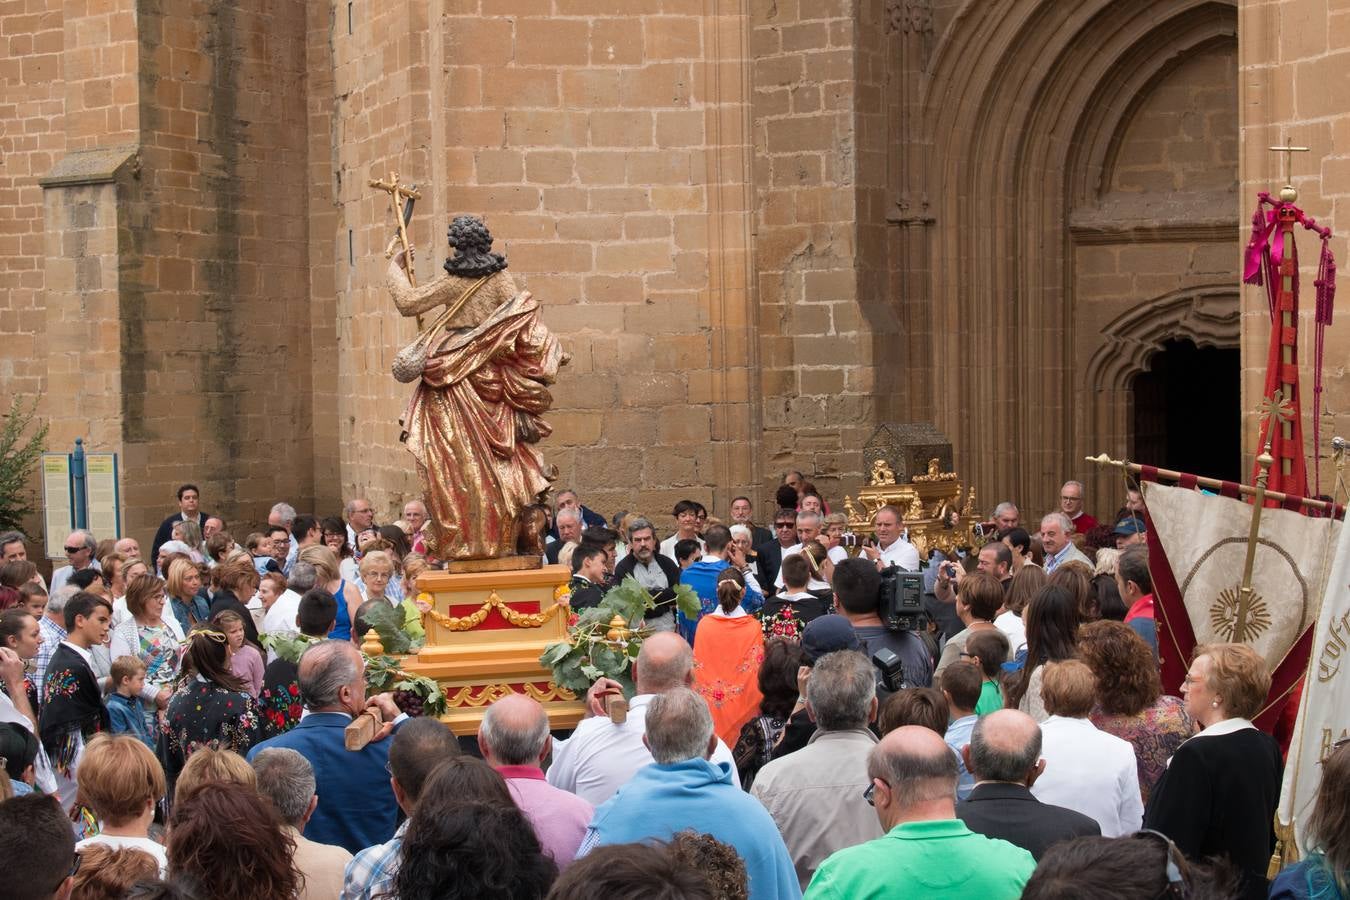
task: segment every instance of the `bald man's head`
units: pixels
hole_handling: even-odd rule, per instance
[[[1017,709],[1004,709],[981,717],[974,727],[969,748],[969,767],[978,780],[1018,783],[1025,783],[1039,762],[1042,746],[1041,728],[1032,717]]]
[[[958,769],[955,756],[941,735],[926,727],[910,725],[897,728],[885,735],[868,756],[868,777],[881,780],[888,785],[898,808],[902,810],[939,800],[954,799]]]
[[[479,746],[485,758],[493,765],[536,765],[540,763],[549,739],[549,725],[547,715],[541,704],[529,697],[513,693],[494,702],[486,711],[478,733]]]
[[[634,679],[638,694],[656,694],[689,684],[692,676],[693,660],[692,651],[687,641],[674,632],[658,632],[645,640],[635,663]]]

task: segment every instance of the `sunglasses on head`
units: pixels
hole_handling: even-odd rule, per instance
[[[1188,867],[1184,856],[1171,839],[1161,832],[1153,829],[1142,829],[1134,833],[1133,838],[1162,842],[1167,850],[1165,873],[1168,885],[1158,896],[1184,900],[1190,896],[1190,889],[1187,879]]]

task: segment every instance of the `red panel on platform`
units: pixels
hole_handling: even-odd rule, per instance
[[[498,630],[518,627],[507,621],[497,607],[493,606],[489,611],[483,623],[472,630]],[[448,615],[459,618],[463,618],[475,614],[481,607],[483,603],[461,603],[451,604],[447,611]],[[536,615],[540,613],[537,603],[508,603],[506,605],[517,612],[528,615]]]

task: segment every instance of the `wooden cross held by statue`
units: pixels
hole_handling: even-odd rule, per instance
[[[385,255],[387,259],[393,255],[396,242],[401,243],[404,254],[404,267],[411,286],[416,287],[416,278],[413,263],[413,254],[407,232],[407,225],[411,218],[413,203],[420,198],[420,193],[416,190],[416,186],[406,187],[399,183],[399,173],[391,172],[387,182],[373,179],[368,182],[370,186],[389,193],[391,208],[397,221],[397,234],[390,241],[386,248]],[[416,319],[420,331],[422,327],[422,318],[419,314]],[[400,209],[400,201],[406,201],[404,208]]]

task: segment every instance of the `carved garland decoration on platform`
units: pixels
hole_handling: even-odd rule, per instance
[[[479,708],[493,703],[502,698],[518,692],[504,684],[493,684],[477,689],[473,686],[465,686],[447,698],[447,706],[451,708],[464,707]],[[530,683],[524,684],[523,694],[541,703],[576,700],[575,693],[550,681],[548,690],[543,690]]]
[[[516,627],[525,628],[537,628],[542,626],[565,609],[571,609],[566,604],[556,603],[546,610],[534,614],[522,613],[510,607],[496,592],[492,591],[479,609],[470,615],[461,617],[449,616],[429,608],[425,614],[443,628],[453,631],[468,631],[480,626],[486,619],[492,608],[496,607],[508,623]],[[424,593],[418,596],[419,601],[431,602],[431,596]]]

